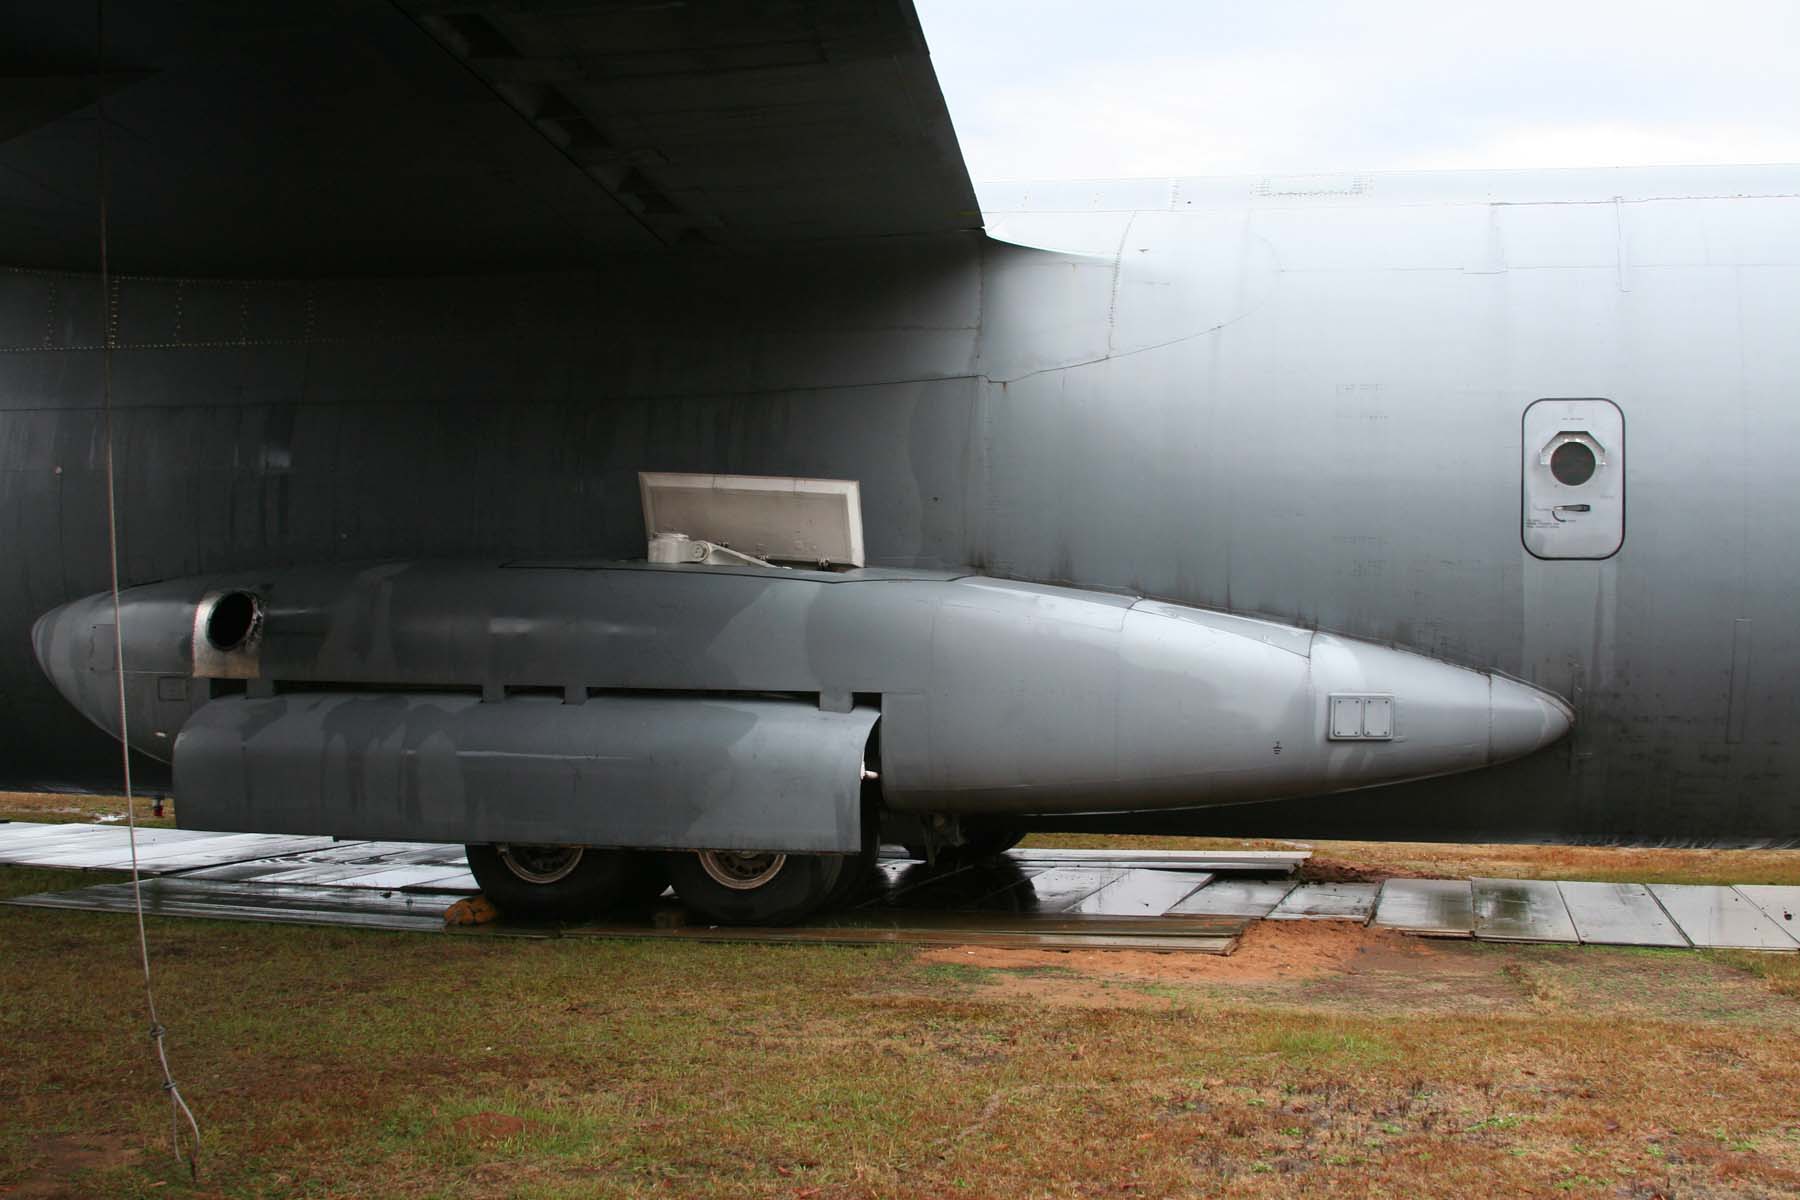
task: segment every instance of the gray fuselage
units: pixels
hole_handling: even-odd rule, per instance
[[[1800,562],[1790,545],[1800,377],[1800,169],[1750,169],[1013,185],[984,192],[990,234],[842,243],[772,256],[626,260],[601,273],[411,280],[254,281],[120,279],[107,307],[93,278],[22,270],[1,277],[1,506],[16,534],[4,605],[6,711],[21,749],[8,758],[9,783],[105,783],[108,753],[37,672],[25,633],[40,613],[106,582],[99,425],[100,329],[111,319],[124,581],[389,557],[641,555],[635,473],[642,469],[812,475],[860,480],[871,564],[957,570],[1136,594],[1325,630],[1531,681],[1572,701],[1576,731],[1563,747],[1462,776],[1327,797],[1111,819],[1111,826],[1318,835],[1793,842],[1800,834],[1792,718],[1797,649],[1788,610]],[[1522,421],[1545,398],[1610,400],[1623,421],[1622,545],[1606,559],[1538,559],[1523,543]]]

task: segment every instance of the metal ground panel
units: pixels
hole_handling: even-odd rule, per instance
[[[1169,915],[1206,915],[1239,916],[1255,920],[1268,916],[1286,897],[1295,885],[1290,881],[1221,880],[1195,891],[1169,910]]]
[[[1368,882],[1314,882],[1297,884],[1267,916],[1273,920],[1347,920],[1365,923],[1372,917],[1380,888],[1380,884]]]
[[[1534,943],[1577,943],[1579,937],[1557,883],[1552,881],[1477,878],[1472,881],[1474,917],[1473,935],[1480,940]]]
[[[268,886],[253,887],[227,882],[162,877],[144,880],[142,886],[146,915],[192,917],[430,932],[444,930],[443,913],[448,900],[390,897],[364,890]],[[134,906],[130,884],[105,884],[63,892],[45,893],[11,899],[8,903],[34,907],[129,913]]]
[[[1382,885],[1372,924],[1424,936],[1463,938],[1473,937],[1474,917],[1472,884],[1466,880],[1389,879]]]
[[[1796,939],[1800,941],[1800,886],[1782,885],[1761,885],[1739,884],[1734,889],[1755,905],[1775,924]]]
[[[1022,866],[1102,866],[1131,869],[1191,870],[1220,874],[1234,872],[1271,875],[1290,874],[1312,856],[1311,851],[1187,851],[1052,849],[1017,849],[1006,852],[1005,858]]]
[[[1071,905],[1064,912],[1071,915],[1160,917],[1171,910],[1198,887],[1207,886],[1212,876],[1187,872],[1143,869],[1127,871],[1123,877]]]
[[[1686,948],[1691,945],[1644,884],[1562,881],[1557,884],[1581,942],[1587,944]]]
[[[1128,871],[1085,868],[1049,868],[986,898],[975,906],[978,911],[1055,914],[1063,912],[1102,889],[1124,878]],[[1200,878],[1202,884],[1212,876],[1205,875]]]
[[[1247,922],[1227,920],[1148,920],[1129,918],[1015,918],[1009,920],[964,913],[884,911],[789,928],[732,928],[682,924],[678,910],[668,920],[586,924],[553,928],[504,922],[475,928],[445,927],[441,915],[452,899],[345,887],[249,883],[161,876],[143,882],[146,911],[149,915],[319,925],[408,932],[528,936],[582,936],[777,943],[969,945],[1010,948],[1127,950],[1217,954],[1231,953]],[[15,898],[5,903],[29,907],[125,913],[132,910],[132,896],[129,884],[108,884]]]
[[[1750,900],[1728,886],[1650,884],[1649,889],[1691,943],[1697,947],[1792,951],[1800,950],[1800,943]]]

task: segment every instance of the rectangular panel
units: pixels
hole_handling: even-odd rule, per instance
[[[1772,922],[1800,941],[1800,886],[1782,885],[1754,885],[1740,884],[1735,887],[1736,891],[1758,907]]]
[[[1364,702],[1363,723],[1364,736],[1374,739],[1386,739],[1392,737],[1392,698],[1385,696],[1368,697]]]
[[[1490,941],[1575,943],[1579,941],[1576,929],[1555,882],[1535,880],[1475,879],[1472,883],[1475,921],[1474,933],[1477,938]]]
[[[1595,398],[1541,399],[1528,406],[1522,418],[1522,540],[1529,553],[1545,559],[1604,559],[1618,551],[1625,536],[1626,466],[1624,418],[1618,407],[1606,399]]]
[[[1730,887],[1694,885],[1651,884],[1650,891],[1692,944],[1698,947],[1797,951],[1800,944],[1765,914],[1759,907]]]
[[[1645,885],[1563,881],[1558,886],[1581,941],[1587,944],[1686,947],[1690,944],[1657,902]]]
[[[1376,906],[1373,924],[1428,936],[1472,937],[1474,921],[1472,884],[1465,880],[1390,879],[1383,884]]]
[[[867,705],[841,714],[798,700],[602,694],[572,705],[553,697],[520,694],[495,703],[460,694],[319,693],[212,700],[190,718],[174,745],[174,770],[183,818],[214,827],[251,827],[270,832],[325,832],[347,838],[404,838],[437,842],[573,843],[606,846],[842,853],[860,850],[861,773],[869,732],[880,713]],[[353,751],[336,731],[345,727],[360,734]]]
[[[1331,700],[1332,722],[1332,738],[1347,739],[1359,738],[1362,734],[1362,713],[1363,703],[1360,698],[1349,696],[1333,696]]]
[[[639,472],[639,478],[646,537],[653,538],[659,533],[678,533],[723,544],[741,552],[769,560],[863,567],[863,533],[859,484],[855,481],[785,477]]]
[[[1362,882],[1314,882],[1298,884],[1267,916],[1274,920],[1317,920],[1336,919],[1366,922],[1372,915],[1380,888],[1379,884]]]
[[[1193,873],[1152,870],[1132,870],[1120,879],[1065,909],[1067,915],[1134,916],[1159,917],[1168,912],[1209,877]]]
[[[1202,915],[1242,916],[1257,919],[1265,917],[1284,899],[1295,885],[1290,881],[1223,880],[1212,883],[1192,893],[1168,911],[1170,916]]]

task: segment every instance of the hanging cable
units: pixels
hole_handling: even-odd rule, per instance
[[[113,615],[119,728],[130,855],[130,870],[140,962],[142,967],[150,1037],[171,1106],[171,1146],[176,1159],[186,1161],[192,1178],[197,1179],[201,1136],[197,1120],[180,1093],[169,1064],[165,1041],[165,1030],[158,1017],[146,934],[136,835],[135,802],[132,783],[124,663],[125,636],[121,621],[112,398],[112,355],[115,339],[108,254],[108,176],[104,68],[104,0],[96,0],[96,93],[100,287],[102,307],[102,412],[110,581]],[[191,1135],[184,1152],[183,1122]]]

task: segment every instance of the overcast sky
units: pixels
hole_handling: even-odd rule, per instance
[[[1635,0],[1513,0],[1484,4],[1458,0],[915,0],[967,162],[975,180],[1310,172],[1316,171],[1800,162],[1800,0]]]

